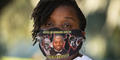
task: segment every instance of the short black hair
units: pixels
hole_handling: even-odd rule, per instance
[[[55,9],[56,8],[61,5],[70,6],[74,6],[72,7],[76,10],[77,14],[76,12],[78,19],[79,17],[80,22],[79,26],[82,31],[84,31],[86,27],[86,21],[85,17],[82,12],[80,8],[78,6],[75,0],[40,0],[36,7],[35,8],[32,14],[33,22],[34,20],[34,26],[33,24],[34,28],[33,30],[32,33],[33,31],[32,35],[33,39],[36,37],[37,33],[39,30],[41,26],[42,25],[46,23],[48,19],[48,18]]]

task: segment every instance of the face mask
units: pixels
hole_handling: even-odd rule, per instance
[[[77,30],[65,31],[61,30],[58,28],[51,28],[53,29],[45,30],[40,30],[37,34],[34,45],[36,42],[39,42],[39,46],[41,50],[44,55],[45,56],[50,59],[58,59],[65,58],[74,54],[80,50],[82,43],[83,42],[85,38],[81,31],[82,30]]]

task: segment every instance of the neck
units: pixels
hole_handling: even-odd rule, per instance
[[[75,54],[70,56],[66,58],[56,59],[48,59],[48,58],[45,60],[72,60],[78,56],[82,57],[83,55],[78,52],[76,53]]]

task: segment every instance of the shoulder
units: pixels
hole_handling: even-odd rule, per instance
[[[81,57],[79,56],[72,60],[93,60],[91,58],[85,55],[84,55]]]

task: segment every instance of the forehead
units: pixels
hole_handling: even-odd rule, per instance
[[[63,41],[63,37],[59,35],[58,35],[54,37],[54,41]]]
[[[50,18],[56,18],[54,17],[58,18],[56,17],[69,16],[76,16],[76,12],[74,8],[72,6],[68,6],[60,5],[62,6],[58,6],[53,12],[50,16]]]

